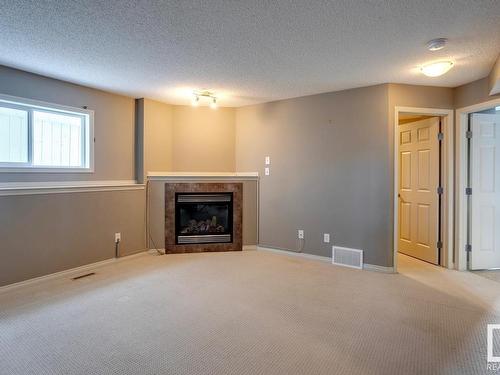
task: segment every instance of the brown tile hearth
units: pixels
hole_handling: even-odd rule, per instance
[[[165,183],[165,254],[203,252],[242,251],[242,197],[243,183]],[[176,193],[233,193],[233,220],[232,227],[233,233],[232,242],[228,243],[188,244],[176,244],[175,219],[175,205]]]

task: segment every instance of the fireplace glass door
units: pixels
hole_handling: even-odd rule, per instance
[[[232,242],[233,210],[233,198],[232,193],[176,193],[175,205],[176,211],[175,221],[176,233],[176,244],[224,243]]]

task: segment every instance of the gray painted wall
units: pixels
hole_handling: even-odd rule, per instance
[[[145,249],[145,190],[133,191],[120,191],[0,197],[0,286],[114,257],[114,232],[122,232],[121,252],[123,256]],[[78,107],[86,105],[95,111],[95,173],[62,174],[28,173],[0,173],[0,182],[79,180],[135,180],[134,143],[135,138],[134,119],[134,100],[132,99],[0,66],[0,93]]]
[[[261,174],[260,192],[259,241],[261,245],[294,250],[298,250],[297,229],[305,229],[304,252],[324,256],[331,256],[331,244],[356,248],[365,250],[365,262],[385,266],[392,265],[391,242],[392,224],[390,220],[392,167],[390,153],[388,121],[388,85],[370,87],[305,97],[240,108],[236,111],[236,167],[238,171],[258,170]],[[271,156],[271,176],[264,176],[264,157]],[[323,233],[331,233],[332,243],[327,244],[322,243]]]
[[[393,122],[395,106],[455,108],[491,99],[486,78],[455,89],[391,84],[324,94],[235,109],[221,109],[217,112],[148,101],[139,114],[146,132],[139,137],[142,148],[137,161],[146,165],[136,165],[136,139],[134,99],[84,87],[0,66],[0,93],[79,107],[86,105],[95,111],[95,174],[0,174],[0,182],[76,180],[130,180],[150,169],[196,171],[259,171],[262,175],[260,193],[260,244],[297,251],[296,229],[306,230],[305,252],[321,255],[330,255],[331,244],[322,244],[322,233],[330,233],[334,244],[364,249],[367,263],[392,266]],[[70,268],[112,257],[114,253],[113,233],[122,232],[122,255],[144,249],[145,191],[127,191],[0,197],[0,285]],[[244,209],[244,244],[254,244],[257,240],[257,184],[245,182]],[[153,237],[163,244],[163,204],[162,189],[152,189],[151,199],[155,201],[150,212]],[[263,176],[265,155],[271,156],[271,176]]]
[[[487,77],[482,79],[478,80],[462,86],[460,86],[454,89],[454,103],[455,109],[462,108],[471,105],[489,101],[491,100],[500,98],[500,94],[494,95],[489,95],[490,87],[489,82]]]
[[[88,109],[95,111],[94,125],[95,145],[95,173],[85,173],[65,174],[59,173],[46,174],[36,173],[0,173],[0,182],[17,181],[47,181],[70,180],[135,180],[135,146],[134,99],[57,80],[9,68],[0,66],[0,93],[58,104],[76,107],[88,106]]]
[[[0,197],[0,286],[80,266],[114,257],[115,252],[114,239],[114,232],[122,232],[121,255],[128,255],[144,249],[145,198],[143,189],[138,191],[119,191],[21,196]]]
[[[490,73],[488,78],[489,84],[488,88],[489,92],[491,95],[496,94],[496,95],[500,94],[500,53]]]

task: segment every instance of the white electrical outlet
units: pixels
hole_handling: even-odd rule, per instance
[[[265,159],[265,165],[270,165],[270,156],[266,156]]]
[[[270,175],[270,169],[271,168],[267,167],[265,169],[265,175],[268,176]]]
[[[329,243],[330,241],[330,234],[328,233],[324,233],[324,240],[323,238],[324,243]]]
[[[115,233],[115,243],[117,243],[121,241],[121,233]]]
[[[304,230],[300,230],[299,228],[298,233],[298,238],[300,239],[304,239]]]

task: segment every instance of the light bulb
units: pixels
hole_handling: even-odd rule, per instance
[[[215,96],[210,104],[210,106],[212,109],[216,109],[217,107],[217,102]]]
[[[442,75],[449,71],[453,66],[454,65],[452,61],[441,61],[439,62],[438,62],[427,64],[421,67],[421,72],[425,75],[429,77],[437,77]]]

